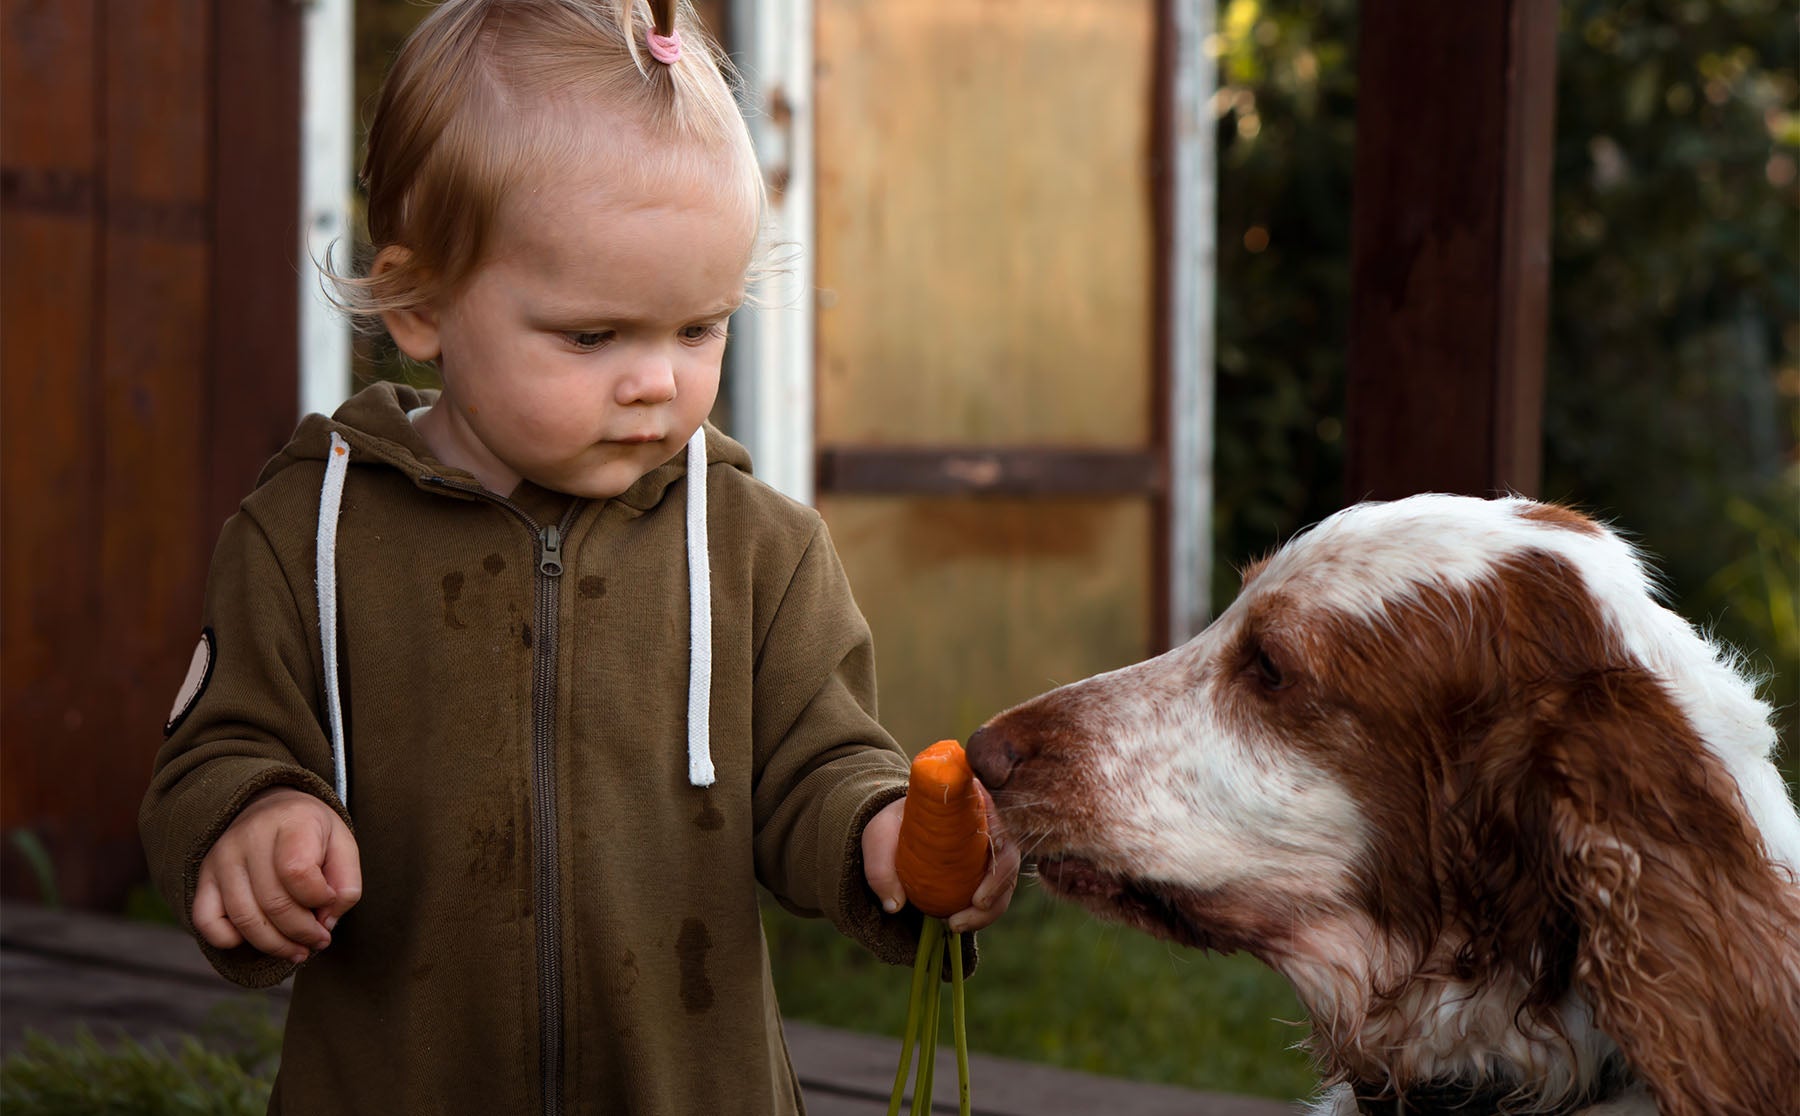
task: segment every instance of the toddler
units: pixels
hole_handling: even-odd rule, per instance
[[[433,11],[400,52],[374,115],[364,172],[375,257],[366,276],[338,281],[351,308],[379,318],[401,351],[440,370],[441,395],[382,383],[361,391],[330,418],[308,416],[221,534],[207,588],[203,636],[168,723],[140,820],[153,876],[221,973],[250,987],[278,983],[299,965],[271,1111],[299,1113],[787,1113],[801,1110],[763,945],[757,883],[799,914],[822,915],[888,962],[909,963],[919,927],[892,870],[908,762],[876,722],[871,640],[819,516],[752,479],[744,450],[704,422],[717,392],[728,319],[742,298],[764,206],[761,177],[720,63],[685,7],[658,14],[631,0],[451,0]],[[975,930],[1000,916],[1017,879],[1017,851],[1003,841],[975,902],[951,924]]]

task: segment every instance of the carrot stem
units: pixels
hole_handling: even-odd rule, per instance
[[[964,970],[961,932],[951,932],[947,940],[950,957],[953,1028],[953,1038],[957,1062],[959,1116],[971,1116],[970,1092],[964,987]]]
[[[942,921],[933,919],[939,922],[940,930],[933,948],[928,972],[924,1006],[925,1026],[920,1039],[919,1066],[914,1084],[912,1116],[927,1116],[931,1109],[936,1055],[940,1026],[941,982],[944,955],[943,946]]]
[[[906,1082],[924,1013],[922,1010],[932,956],[940,947],[944,926],[940,920],[928,916],[924,919],[915,960],[901,1059],[886,1116],[898,1116]]]

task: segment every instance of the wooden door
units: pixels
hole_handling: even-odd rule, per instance
[[[1161,644],[1165,495],[1159,292],[1159,5],[1152,0],[908,0],[816,0],[816,502],[826,518],[875,635],[883,720],[909,750],[946,736],[966,737],[989,714],[1050,687],[1139,659]]]

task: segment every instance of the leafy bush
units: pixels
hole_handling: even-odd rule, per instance
[[[70,1042],[58,1042],[38,1033],[29,1034],[24,1050],[0,1063],[0,1107],[10,1116],[259,1116],[267,1110],[274,1072],[261,1052],[229,1053],[210,1047],[193,1037],[184,1037],[172,1050],[160,1042],[141,1043],[125,1037],[105,1045],[85,1028]]]

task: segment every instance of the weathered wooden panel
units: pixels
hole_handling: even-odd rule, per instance
[[[1161,461],[1149,451],[961,446],[957,447],[924,447],[866,448],[833,447],[821,450],[818,456],[818,488],[829,493],[1033,496],[1081,496],[1154,495],[1162,490]]]
[[[211,67],[211,3],[206,0],[142,0],[108,7],[103,25],[104,253],[96,327],[100,335],[99,484],[91,509],[98,524],[100,622],[88,663],[94,689],[82,739],[60,758],[65,770],[86,766],[84,854],[61,861],[70,889],[84,895],[117,894],[140,874],[135,817],[168,708],[198,634],[199,577],[212,542],[200,519],[208,415],[203,405],[208,348]]]
[[[1155,274],[1152,139],[1156,5],[1150,0],[910,0],[905,4],[822,0],[817,5],[818,440],[822,445],[908,442],[1143,446],[1152,439]]]
[[[962,738],[997,711],[1047,689],[1141,659],[1149,641],[1152,560],[1149,500],[1139,499],[1051,500],[949,499],[825,496],[819,500],[861,608],[873,628],[881,693],[881,720],[910,751],[949,736]]]
[[[96,510],[91,504],[98,480],[98,347],[93,338],[100,244],[94,216],[100,155],[95,134],[97,75],[95,2],[33,3],[6,0],[0,47],[0,159],[5,192],[0,201],[0,295],[6,325],[0,331],[0,481],[0,595],[5,695],[0,707],[1,826],[48,829],[45,798],[68,777],[57,757],[85,738],[92,651],[101,635]],[[16,863],[8,861],[7,880],[16,879]]]
[[[1391,498],[1429,489],[1486,496],[1504,488],[1531,494],[1539,481],[1542,362],[1549,263],[1549,215],[1556,8],[1554,0],[1512,0],[1490,4],[1446,4],[1430,0],[1371,0],[1362,7],[1352,250],[1352,315],[1346,426],[1348,499]]]
[[[113,904],[143,872],[134,819],[170,699],[197,636],[201,582],[217,525],[205,511],[214,468],[235,460],[240,486],[275,445],[263,446],[248,465],[215,447],[232,441],[247,412],[208,393],[214,375],[256,379],[257,370],[216,349],[213,331],[216,0],[144,0],[129,4],[7,2],[5,48],[4,454],[5,826],[30,828],[49,846],[63,896],[82,904]],[[291,238],[267,258],[232,270],[240,299],[292,305]],[[293,132],[264,100],[257,127],[280,134]],[[291,424],[293,380],[254,385],[286,399]],[[236,240],[217,249],[228,266],[236,250],[253,256],[260,246]],[[293,14],[286,5],[237,5],[244,12]],[[276,206],[292,186],[255,187]],[[32,887],[9,862],[8,891]],[[292,350],[293,337],[276,331],[264,344]],[[248,171],[293,176],[291,162]]]

